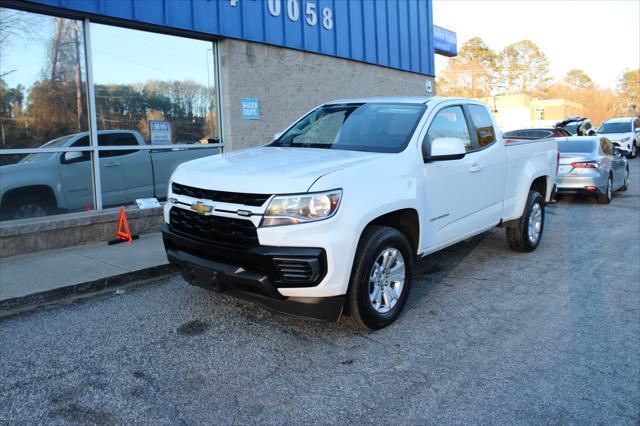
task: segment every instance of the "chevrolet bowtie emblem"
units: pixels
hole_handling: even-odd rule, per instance
[[[213,206],[207,205],[202,202],[198,201],[199,202],[196,202],[191,205],[191,209],[200,214],[211,213],[213,210]]]

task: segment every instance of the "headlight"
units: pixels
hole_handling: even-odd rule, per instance
[[[332,217],[336,212],[339,206],[342,193],[342,189],[332,190],[332,191],[279,196],[274,197],[269,204],[265,212],[260,226],[264,227],[305,223],[326,219]]]
[[[625,137],[627,138],[623,138],[622,137],[621,142],[625,143],[623,142],[628,142],[630,139],[630,137]]]

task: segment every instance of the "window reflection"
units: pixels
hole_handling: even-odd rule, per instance
[[[82,22],[78,21],[0,8],[0,149],[51,148],[63,148],[89,145],[88,132],[87,95]],[[0,154],[0,220],[38,217],[61,212],[93,209],[93,187],[89,152]]]
[[[82,24],[78,21],[0,8],[0,149],[15,148],[35,148],[60,137],[87,130],[86,83]]]
[[[0,166],[0,195],[2,200],[0,206],[0,220],[10,220],[31,218],[60,213],[93,209],[93,188],[91,170],[91,152],[60,152],[58,153],[35,153],[26,155],[18,162],[12,165]],[[65,140],[65,147],[77,147],[88,146],[89,140],[87,133],[79,133]]]
[[[445,108],[439,111],[433,120],[429,128],[426,136],[428,141],[432,142],[436,139],[441,138],[457,138],[462,140],[465,146],[466,152],[472,151],[471,139],[465,118],[461,107],[455,106]]]
[[[165,143],[219,143],[218,115],[216,108],[216,95],[214,74],[213,43],[98,24],[91,24],[94,77],[98,130],[136,130],[147,144],[154,138]],[[154,122],[166,123],[162,126],[149,125]],[[162,137],[151,138],[155,130]]]
[[[148,144],[164,145],[177,144],[218,143],[219,139],[214,72],[213,43],[97,24],[91,24],[93,63],[99,146],[132,146]],[[138,198],[154,197],[165,199],[168,181],[173,170],[182,162],[218,153],[217,149],[176,150],[165,149],[161,150],[124,150],[102,151],[99,156],[103,206],[107,207],[135,202]]]
[[[0,221],[94,209],[94,173],[99,173],[102,191],[99,195],[104,207],[133,203],[138,198],[164,198],[171,173],[182,162],[218,153],[220,148],[187,150],[183,147],[152,149],[144,145],[207,144],[220,142],[213,43],[91,23],[92,51],[98,146],[112,149],[96,151],[36,152],[25,154],[11,154],[2,150],[50,148],[62,149],[95,148],[88,130],[88,101],[83,22],[4,8],[0,8]],[[91,159],[98,154],[98,169],[94,170]]]

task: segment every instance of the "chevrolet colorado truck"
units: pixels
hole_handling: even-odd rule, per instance
[[[163,238],[169,261],[178,266],[188,283],[254,300],[269,308],[304,317],[336,321],[343,315],[355,326],[375,330],[391,324],[400,314],[411,290],[413,264],[417,259],[498,226],[505,227],[509,247],[525,253],[537,248],[544,230],[545,204],[552,199],[558,163],[556,140],[514,141],[506,146],[488,109],[481,101],[436,97],[393,97],[343,100],[326,103],[304,115],[268,145],[195,160],[180,165],[172,175],[164,213]]]
[[[0,220],[32,218],[60,212],[80,210],[93,204],[91,168],[91,156],[89,152],[71,151],[62,153],[31,153],[17,163],[0,166]],[[131,145],[131,150],[106,150],[100,152],[100,171],[103,202],[106,207],[131,203],[138,198],[156,197],[161,198],[165,196],[170,175],[181,162],[214,154],[220,150],[201,149],[187,150],[183,148],[148,150],[135,149],[145,143],[139,132],[127,130],[103,130],[97,132],[99,146]],[[89,147],[89,132],[81,132],[56,139],[44,144],[41,148]]]

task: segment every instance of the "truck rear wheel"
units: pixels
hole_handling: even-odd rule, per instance
[[[530,191],[525,208],[523,216],[514,224],[506,228],[506,236],[509,247],[515,251],[526,252],[530,252],[536,249],[543,234],[545,213],[544,200],[540,193],[535,191]]]
[[[406,237],[398,229],[382,226],[371,226],[366,228],[360,241],[354,261],[349,293],[347,297],[347,321],[351,326],[364,329],[378,329],[388,326],[398,318],[405,304],[410,291],[413,263],[412,249]]]

